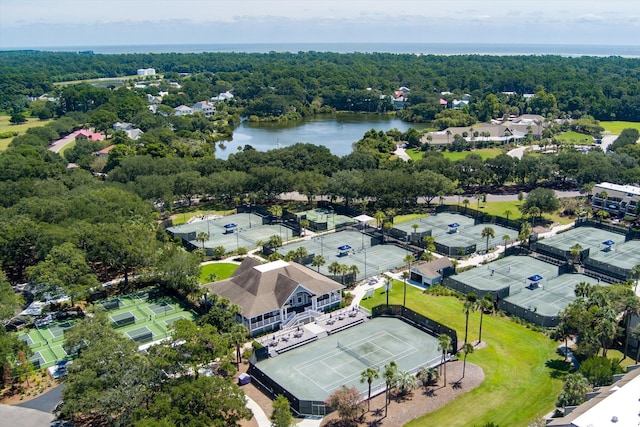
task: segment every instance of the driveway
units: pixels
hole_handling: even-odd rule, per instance
[[[24,407],[0,404],[0,425],[5,426],[30,427],[37,427],[50,426],[54,419],[54,415],[50,412],[45,412]]]
[[[62,138],[51,143],[48,149],[56,153],[60,152],[65,146],[75,140],[76,137],[80,131],[80,130],[76,131],[75,131],[68,135]]]
[[[32,409],[48,413],[50,414],[55,408],[57,404],[62,398],[62,393],[63,385],[59,385],[46,393],[38,397],[18,405],[19,407]]]

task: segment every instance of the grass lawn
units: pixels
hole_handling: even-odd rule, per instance
[[[561,143],[579,145],[591,145],[594,141],[593,137],[573,131],[564,132],[557,135],[556,137]]]
[[[473,151],[451,152],[446,151],[442,152],[443,156],[453,161],[464,159],[468,155],[473,153],[481,156],[483,160],[490,158],[495,157],[502,153],[502,148],[485,148],[483,149],[478,149]],[[409,149],[405,152],[415,161],[421,159],[424,153],[425,152],[414,149]]]
[[[640,131],[640,122],[613,121],[600,121],[600,125],[605,128],[605,130],[610,132],[615,135],[619,134],[625,129],[630,128],[634,128]]]
[[[193,217],[199,216],[212,215],[220,215],[224,216],[233,214],[237,211],[234,209],[230,209],[224,211],[204,210],[184,211],[186,212],[175,213],[172,217],[172,225],[174,226],[183,224]]]
[[[422,218],[424,218],[428,216],[427,214],[408,214],[406,215],[398,215],[393,218],[394,222],[394,224],[399,224],[418,220]]]
[[[37,118],[27,118],[27,122],[20,124],[16,125],[9,123],[10,115],[0,115],[0,133],[9,132],[18,132],[18,135],[23,135],[28,128],[43,126],[52,120],[41,120]],[[13,139],[13,137],[0,140],[0,151],[6,150]]]
[[[482,338],[488,346],[469,355],[467,361],[481,366],[485,374],[485,380],[479,387],[461,396],[441,409],[410,422],[407,426],[481,426],[490,422],[500,426],[527,426],[529,422],[552,411],[562,386],[561,378],[568,366],[556,351],[558,344],[542,334],[534,332],[503,317],[484,315]],[[462,302],[452,297],[436,297],[423,294],[421,290],[407,286],[407,307],[456,329],[460,343],[464,337],[465,318]],[[477,340],[479,327],[479,313],[471,313],[469,320],[469,341]],[[389,296],[390,303],[402,304],[403,286],[401,282],[396,282]],[[386,302],[386,296],[378,290],[375,296],[361,303],[368,308]]]
[[[488,215],[505,217],[507,216],[503,213],[508,210],[511,212],[508,219],[519,219],[523,216],[518,208],[522,202],[516,201],[498,201],[496,202],[480,202],[480,210],[487,213]],[[545,213],[542,218],[561,224],[568,224],[575,221],[575,218],[561,217],[556,213],[550,215]],[[470,203],[469,203],[468,207],[474,209],[478,208],[477,200],[474,198],[469,198]]]
[[[230,277],[235,272],[238,267],[238,264],[226,263],[212,263],[201,266],[200,273],[200,283],[208,283],[212,281],[208,278],[212,275],[210,274],[214,274],[217,276],[217,280],[222,280]]]

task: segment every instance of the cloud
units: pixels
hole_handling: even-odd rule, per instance
[[[584,15],[578,16],[575,20],[575,22],[582,23],[596,23],[604,21],[604,17],[592,14],[586,14]]]

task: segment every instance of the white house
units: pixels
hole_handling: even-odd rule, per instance
[[[179,116],[190,115],[194,113],[194,109],[185,105],[181,105],[179,106],[174,108],[174,114],[175,116]]]
[[[222,102],[230,100],[234,98],[234,95],[228,91],[221,93],[217,96],[213,97],[211,97],[210,101],[213,102]]]
[[[237,320],[249,329],[250,336],[277,329],[297,314],[307,310],[323,312],[340,305],[344,286],[302,265],[281,260],[263,264],[247,256],[231,278],[206,285],[209,291],[222,297],[239,306],[241,310]]]

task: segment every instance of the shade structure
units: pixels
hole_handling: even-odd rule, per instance
[[[615,244],[616,243],[612,240],[607,240],[601,243],[606,246],[611,246]]]
[[[450,228],[456,228],[460,227],[460,224],[458,223],[452,223],[447,226]]]
[[[537,274],[535,275],[531,275],[533,276],[528,277],[528,280],[534,282],[538,282],[542,280],[543,278],[543,277]]]
[[[224,228],[228,230],[229,229],[231,229],[237,227],[237,224],[233,223],[228,223],[230,224],[226,224],[225,223]]]
[[[340,251],[347,251],[351,249],[351,246],[349,245],[341,245],[343,246],[339,246],[338,249]]]
[[[376,219],[372,217],[365,214],[363,214],[356,217],[354,217],[354,219],[360,222],[366,222]]]

